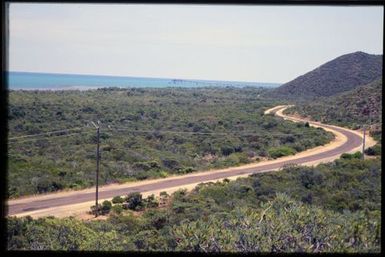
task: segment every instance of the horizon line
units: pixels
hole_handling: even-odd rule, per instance
[[[205,79],[198,79],[184,78],[156,77],[148,77],[138,76],[120,75],[92,74],[67,73],[51,72],[44,72],[30,71],[8,70],[5,72],[9,73],[13,72],[24,73],[35,73],[42,74],[63,75],[70,75],[87,76],[91,76],[112,77],[130,78],[159,79],[179,80],[194,81],[202,81],[223,82],[229,82],[250,83],[255,83],[274,84],[279,84],[281,85],[287,82],[268,82],[252,81],[232,80],[225,80]]]

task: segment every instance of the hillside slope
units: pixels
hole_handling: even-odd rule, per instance
[[[371,125],[375,127],[380,127],[382,120],[382,78],[381,78],[368,84],[329,98],[323,98],[317,101],[310,103],[300,104],[289,110],[288,113],[295,113],[301,116],[306,116],[319,121],[354,128],[361,127],[362,124]]]
[[[270,94],[270,96],[288,99],[313,99],[324,96],[325,97],[331,96],[354,89],[358,86],[367,84],[377,79],[382,76],[382,55],[373,55],[362,52],[354,52],[356,53],[346,54],[326,63],[315,69],[289,82],[274,90]]]

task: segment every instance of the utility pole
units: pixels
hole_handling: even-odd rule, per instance
[[[363,126],[363,139],[362,154],[362,159],[364,159],[364,157],[365,151],[364,153],[365,149],[365,126]]]
[[[96,210],[95,217],[99,216],[98,215],[99,210],[98,201],[98,187],[99,169],[100,155],[99,151],[100,139],[100,125],[99,127],[100,122],[98,120],[98,126],[93,122],[91,122],[95,127],[97,130],[97,141],[96,158],[97,161],[96,166],[96,204],[95,202]]]

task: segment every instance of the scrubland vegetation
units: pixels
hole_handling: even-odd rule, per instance
[[[300,103],[284,112],[287,113],[294,113],[314,119],[325,123],[348,127],[354,129],[360,128],[364,125],[368,127],[370,125],[377,131],[381,127],[378,125],[382,123],[382,78],[367,85],[361,86],[353,90],[327,98],[321,98],[317,101]]]
[[[166,177],[171,174],[183,174],[201,170],[233,166],[292,154],[327,143],[333,138],[332,134],[320,129],[305,126],[305,124],[286,121],[271,115],[263,115],[263,111],[279,103],[275,100],[264,99],[259,96],[267,89],[249,88],[206,88],[184,89],[179,88],[157,89],[129,89],[105,88],[104,89],[83,91],[11,91],[9,95],[9,128],[8,193],[10,198],[26,195],[43,193],[66,189],[77,189],[93,186],[95,179],[95,162],[96,132],[90,122],[100,120],[101,124],[101,184]],[[22,137],[26,135],[35,134],[72,128],[73,130],[36,137]]]
[[[381,240],[381,157],[362,161],[359,154],[344,157],[332,163],[310,167],[292,166],[281,171],[254,175],[234,181],[223,180],[223,182],[200,184],[191,192],[180,190],[169,196],[163,193],[160,199],[149,197],[143,200],[139,193],[115,198],[107,220],[89,221],[82,221],[72,218],[59,219],[51,217],[35,219],[27,218],[8,218],[8,249],[51,250],[99,250],[152,251],[257,252],[380,252]],[[129,209],[122,206],[129,204]]]
[[[76,189],[93,185],[95,170],[95,129],[87,125],[92,121],[101,120],[102,183],[142,179],[189,173],[198,170],[231,166],[289,155],[329,142],[332,138],[331,134],[303,123],[294,123],[269,115],[263,115],[264,110],[283,103],[277,100],[259,98],[265,90],[252,88],[241,89],[227,88],[175,89],[103,89],[94,91],[10,92],[10,138],[66,128],[82,127],[82,129],[66,132],[49,137],[9,140],[8,197],[53,191],[69,188]],[[231,181],[225,179],[221,182],[200,184],[191,192],[182,189],[170,195],[162,192],[160,197],[149,196],[144,199],[140,193],[114,197],[111,201],[103,201],[99,207],[100,214],[107,216],[106,220],[81,221],[72,217],[62,219],[51,217],[35,219],[28,217],[7,219],[7,245],[9,250],[171,251],[217,252],[324,252],[377,253],[381,252],[381,144],[365,150],[373,158],[362,160],[362,153],[344,154],[334,162],[313,167],[287,166],[282,170],[269,173],[257,174]],[[351,127],[360,120],[343,114],[345,106],[337,103],[333,97],[324,122]],[[381,130],[371,130],[376,140],[381,139]],[[290,111],[305,115],[301,106]],[[169,131],[183,131],[188,133],[173,133]],[[92,206],[90,212],[95,213],[96,207]],[[340,121],[334,117],[344,117]],[[83,134],[67,135],[79,132]]]

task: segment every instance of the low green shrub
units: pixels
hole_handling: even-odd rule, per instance
[[[116,196],[112,199],[112,203],[115,204],[120,204],[124,202],[124,199],[120,196]]]
[[[362,157],[362,153],[357,151],[358,152],[356,152],[352,154],[347,153],[343,153],[341,156],[342,159],[361,159]]]
[[[293,155],[297,152],[292,148],[287,146],[283,146],[279,147],[271,148],[268,150],[268,152],[271,158],[275,159],[281,157],[286,156]]]
[[[123,208],[121,204],[114,204],[116,205],[112,206],[111,210],[115,213],[117,214],[121,214],[123,210]]]

